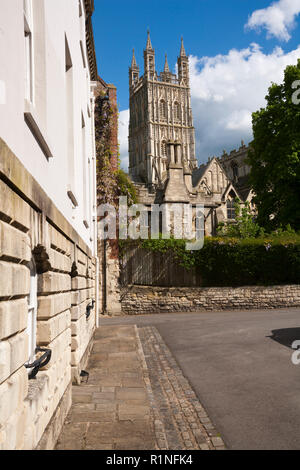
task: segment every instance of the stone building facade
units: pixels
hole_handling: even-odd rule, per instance
[[[189,74],[189,61],[182,39],[180,52],[177,63],[178,75],[171,74],[166,56],[164,71],[158,75],[155,68],[155,54],[148,31],[148,37],[144,57],[144,74],[141,78],[134,52],[129,72],[130,104],[129,144],[129,173],[137,188],[140,202],[151,210],[151,205],[159,204],[165,207],[172,204],[188,204],[194,207],[200,204],[204,206],[204,222],[206,235],[214,235],[219,222],[231,222],[235,219],[234,209],[235,199],[239,198],[242,203],[251,198],[248,180],[249,169],[245,162],[247,150],[243,143],[238,152],[234,151],[229,155],[225,154],[220,158],[213,157],[205,164],[198,167],[195,145],[195,135],[191,105]]]
[[[242,199],[251,203],[253,195],[249,182],[249,176],[251,168],[247,162],[248,154],[250,147],[245,145],[244,141],[242,141],[241,146],[237,149],[232,150],[229,154],[225,151],[223,152],[222,156],[218,158],[218,162],[219,161],[238,191]]]
[[[155,52],[152,46],[149,31],[146,48],[144,52],[144,75],[140,78],[134,52],[131,66],[129,70],[130,90],[129,156],[129,173],[133,181],[145,183],[149,185],[161,184],[167,178],[168,151],[167,146],[169,141],[181,141],[182,157],[191,170],[196,167],[195,144],[195,134],[191,106],[188,58],[185,51],[183,41],[178,59],[178,75],[174,75],[170,71],[166,55],[164,71],[158,74],[155,68]]]
[[[93,0],[46,1],[34,0],[0,2],[1,59],[0,142],[0,450],[53,449],[71,404],[71,383],[79,383],[92,342],[97,320],[97,256],[96,171],[94,129],[94,90],[97,74],[91,17],[94,7]]]

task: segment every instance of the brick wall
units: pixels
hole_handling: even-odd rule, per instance
[[[86,319],[86,307],[95,297],[95,262],[89,249],[35,181],[5,144],[0,140],[0,324],[0,450],[7,450],[45,448],[53,448],[71,404],[71,381],[79,383],[79,375],[92,341],[95,324],[95,308]],[[28,380],[28,372],[24,365],[28,360],[28,336],[26,331],[28,318],[28,298],[30,290],[30,276],[29,263],[33,258],[37,272],[37,345],[51,349],[52,357],[46,367],[38,373],[36,380]]]
[[[268,309],[286,307],[300,307],[300,285],[290,285],[286,286],[261,287],[263,286],[232,288],[174,288],[131,286],[122,289],[121,298],[123,314],[141,314],[171,312],[191,312],[213,310],[256,309],[264,308]]]
[[[108,84],[102,79],[98,76],[97,86],[95,92],[96,97],[107,95],[109,99],[109,105],[112,109],[112,113],[110,129],[110,144],[111,156],[110,161],[112,170],[115,171],[118,169],[118,154],[119,150],[118,143],[118,117],[117,94],[117,88],[112,84]]]
[[[111,166],[113,171],[116,171],[118,168],[118,118],[117,95],[117,90],[115,86],[111,84],[108,84],[108,93],[111,107],[113,111],[111,127]]]

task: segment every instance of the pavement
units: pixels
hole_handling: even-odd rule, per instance
[[[73,389],[73,405],[57,447],[59,449],[104,449],[109,450],[176,449],[280,449],[293,450],[300,449],[300,365],[293,365],[291,344],[296,340],[300,340],[300,309],[281,309],[277,310],[159,314],[110,318],[100,316],[100,329],[96,331],[95,344],[87,369],[90,374],[89,382]]]
[[[137,339],[136,328],[132,326],[104,326],[96,331],[94,345],[88,363],[87,369],[89,376],[80,386],[74,385],[72,389],[72,406],[65,423],[55,450],[113,450],[150,449],[155,448],[155,437],[149,402],[144,379],[144,369]]]
[[[88,378],[84,378],[81,385],[72,387],[73,402],[55,450],[224,450],[224,444],[194,392],[154,326],[139,329],[134,325],[105,325],[96,331],[94,344],[87,367],[89,374]]]
[[[139,330],[149,326],[157,330],[212,422],[224,441],[227,449],[277,449],[296,450],[300,449],[300,366],[292,363],[293,350],[291,346],[294,340],[300,340],[300,308],[291,309],[215,312],[172,314],[159,314],[106,319],[101,317],[100,325],[123,325],[136,324]]]

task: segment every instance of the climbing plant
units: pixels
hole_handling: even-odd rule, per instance
[[[111,147],[111,143],[112,131],[114,123],[114,117],[117,110],[113,109],[104,89],[96,98],[95,107],[95,124],[96,146],[97,170],[97,185],[98,205],[105,204],[117,205],[119,196],[127,196],[129,206],[137,202],[137,194],[134,186],[125,172],[120,169],[120,162],[118,158],[118,168],[113,170],[111,163],[112,154]]]

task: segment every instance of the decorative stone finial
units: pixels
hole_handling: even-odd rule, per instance
[[[169,73],[170,71],[168,63],[167,54],[165,54],[165,62],[164,71],[165,73]]]
[[[146,50],[153,50],[153,49],[150,37],[150,31],[148,27],[147,32],[147,41]]]
[[[180,56],[183,57],[187,57],[186,54],[185,48],[184,46],[183,37],[181,37],[181,45]]]
[[[137,69],[138,67],[136,62],[135,53],[135,49],[133,49],[133,54],[131,66],[132,69],[135,68]]]

